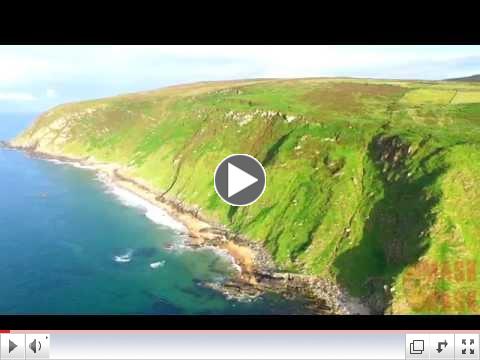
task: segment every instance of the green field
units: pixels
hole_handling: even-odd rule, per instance
[[[480,267],[475,264],[480,256],[480,86],[474,83],[332,79],[298,79],[200,83],[59,106],[42,115],[34,125],[14,141],[14,145],[31,146],[40,151],[77,156],[93,155],[94,159],[122,164],[127,172],[193,207],[198,207],[203,215],[265,245],[281,270],[311,274],[334,279],[353,295],[364,298],[376,312],[397,313],[479,313]],[[230,153],[248,153],[264,163],[268,179],[267,189],[261,199],[251,206],[238,208],[223,203],[213,190],[213,173],[218,163]]]

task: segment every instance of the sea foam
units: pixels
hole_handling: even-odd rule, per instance
[[[79,163],[81,162],[73,161],[66,161],[53,158],[45,158],[46,161],[59,165],[66,165],[73,166],[73,167],[81,169],[94,170],[96,169],[96,167],[92,165],[86,165]]]
[[[114,256],[114,261],[120,263],[126,263],[130,262],[132,258],[133,250],[129,249],[126,254],[117,256]]]
[[[161,261],[160,261],[152,263],[150,265],[151,268],[154,269],[161,267],[163,267],[165,264],[165,260]]]
[[[167,227],[175,231],[179,234],[183,234],[187,233],[186,227],[181,223],[172,217],[163,209],[155,205],[129,190],[125,189],[114,184],[106,174],[99,172],[96,177],[107,187],[107,191],[117,197],[124,205],[132,207],[138,208],[144,211],[146,217],[154,223]],[[96,166],[85,165],[75,161],[65,161],[53,158],[46,158],[47,161],[60,165],[69,165],[77,168],[91,170],[96,170]]]
[[[128,190],[118,186],[107,180],[106,176],[99,176],[99,179],[107,186],[108,192],[114,195],[124,205],[140,209],[144,212],[145,216],[154,223],[167,227],[174,230],[178,233],[183,234],[187,232],[187,230],[184,225],[172,217],[164,210],[138,195]]]

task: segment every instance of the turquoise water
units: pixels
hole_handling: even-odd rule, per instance
[[[182,236],[170,227],[152,222],[141,208],[127,206],[100,181],[92,171],[32,158],[20,152],[0,148],[0,314],[247,314],[286,314],[306,312],[301,302],[287,301],[273,294],[266,295],[252,302],[229,300],[222,295],[201,285],[204,281],[223,281],[235,270],[228,258],[209,249],[195,250],[181,248]],[[11,138],[32,119],[32,115],[0,115],[0,139]],[[162,264],[155,269],[149,265],[158,262]],[[116,262],[126,255],[127,262]]]

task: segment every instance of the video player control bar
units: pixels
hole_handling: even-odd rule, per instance
[[[448,334],[439,333],[435,334],[407,334],[405,348],[406,356],[406,360],[421,359],[438,359],[461,360],[479,360],[479,334],[465,334],[461,333],[453,334]]]
[[[22,334],[14,333],[8,334],[0,334],[0,360],[14,360],[37,359],[41,360],[50,358],[50,334]]]
[[[165,331],[97,331],[51,331],[44,333],[25,330],[0,334],[0,360],[60,359],[65,360],[116,359],[160,359],[183,360],[192,359],[271,360],[341,360],[412,360],[416,359],[479,360],[479,333],[425,333],[409,333],[398,331],[270,331],[199,331]]]

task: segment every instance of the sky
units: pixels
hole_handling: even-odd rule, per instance
[[[239,46],[205,45],[112,46],[0,46],[0,112],[30,113],[43,111],[62,103],[116,95],[131,92],[155,89],[170,85],[200,81],[254,78],[282,78],[335,76],[364,77],[390,79],[416,79],[435,80],[480,74],[480,46],[349,46],[268,45]]]

